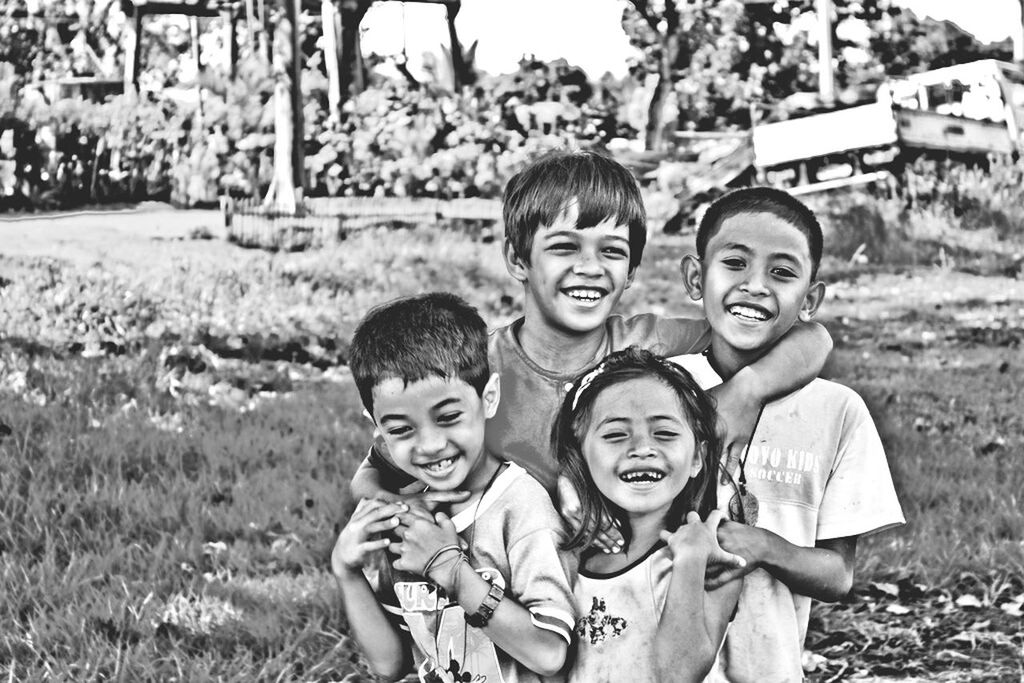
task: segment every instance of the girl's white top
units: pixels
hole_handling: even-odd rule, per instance
[[[570,674],[570,683],[621,683],[625,681],[646,682],[655,681],[653,650],[654,638],[666,600],[672,568],[671,554],[663,543],[658,543],[646,554],[628,567],[611,574],[597,574],[581,568],[574,592],[581,616],[575,630],[578,646],[577,658]],[[716,667],[706,679],[706,683],[725,681]]]

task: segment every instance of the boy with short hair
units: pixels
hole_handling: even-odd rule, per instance
[[[549,448],[553,418],[574,378],[609,353],[635,344],[664,356],[704,351],[711,336],[706,320],[643,314],[627,318],[611,313],[637,273],[647,238],[645,210],[639,188],[631,173],[619,163],[592,152],[554,152],[539,159],[508,181],[503,200],[505,232],[504,255],[508,271],[524,288],[523,317],[490,333],[489,354],[492,366],[501,376],[503,399],[487,426],[487,446],[523,466],[553,494],[558,468]],[[811,323],[798,326],[764,358],[739,372],[715,391],[719,411],[729,431],[727,442],[734,458],[745,443],[761,403],[811,381],[825,364],[832,340],[822,326]],[[351,481],[354,497],[389,496],[411,481],[390,464],[384,449],[374,449]]]
[[[730,681],[787,682],[803,680],[801,660],[811,600],[836,601],[852,587],[857,537],[905,523],[880,439],[863,400],[851,388],[818,378],[805,386],[764,406],[747,453],[728,472],[735,481],[719,488],[720,505],[728,504],[733,517],[747,522],[727,522],[719,528],[720,546],[747,559],[745,568],[726,569],[709,581],[709,589],[746,574],[741,598],[722,653]],[[702,302],[713,336],[705,355],[676,358],[704,387],[719,383],[760,359],[797,323],[810,321],[824,300],[825,284],[816,279],[822,252],[822,230],[813,213],[798,200],[781,190],[761,187],[737,190],[720,198],[707,211],[697,230],[697,256],[687,255],[681,264],[686,287],[692,300]]]
[[[473,308],[454,295],[436,293],[396,300],[371,311],[356,330],[351,347],[350,366],[364,406],[380,431],[393,461],[402,471],[435,491],[468,490],[469,498],[434,516],[399,502],[363,499],[338,537],[331,559],[352,633],[376,674],[395,680],[409,671],[415,659],[422,681],[474,680],[532,682],[556,676],[564,666],[575,617],[566,559],[559,549],[562,538],[560,519],[544,489],[520,467],[502,459],[484,446],[484,424],[499,404],[500,379],[488,369],[486,325]],[[379,561],[382,549],[387,549],[393,564]],[[380,535],[394,532],[399,541]]]

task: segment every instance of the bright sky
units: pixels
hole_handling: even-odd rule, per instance
[[[460,40],[466,48],[478,38],[476,66],[493,74],[514,71],[519,58],[525,53],[547,60],[563,57],[571,63],[583,67],[592,78],[598,78],[607,70],[618,76],[625,74],[626,60],[633,52],[619,24],[625,0],[464,0],[456,24]],[[390,55],[400,53],[404,42],[411,66],[415,67],[424,51],[440,52],[439,45],[449,43],[443,6],[413,3],[377,2],[364,19],[364,50]],[[985,42],[1000,40],[1008,36],[1012,27],[1020,25],[1020,7],[1017,0],[896,0],[920,16],[929,15],[937,19],[950,19]]]

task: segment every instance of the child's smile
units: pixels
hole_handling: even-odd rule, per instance
[[[667,383],[655,377],[647,376],[628,380],[603,391],[596,399],[591,410],[590,424],[583,438],[583,454],[595,484],[602,494],[633,517],[665,514],[691,477],[700,471],[701,462],[697,455],[696,440],[678,396]]]
[[[518,277],[525,280],[530,294],[527,301],[527,315],[539,315],[540,321],[547,327],[572,334],[584,334],[601,328],[626,289],[631,284],[629,226],[615,224],[614,218],[609,218],[591,227],[578,228],[576,224],[578,211],[572,204],[554,224],[540,227],[534,236],[529,262]]]
[[[488,474],[484,472],[488,460],[483,445],[485,419],[491,416],[497,403],[497,378],[496,374],[484,389],[483,396],[478,396],[474,388],[460,379],[430,377],[407,384],[397,377],[384,380],[374,387],[374,417],[388,446],[391,456],[399,467],[434,489],[441,490],[465,489],[472,490],[486,482]]]
[[[718,231],[709,241],[702,265],[702,296],[706,315],[717,337],[737,352],[756,352],[772,344],[794,325],[805,309],[812,268],[807,238],[792,224],[770,213],[740,214],[725,219]],[[716,356],[723,350],[716,347]]]

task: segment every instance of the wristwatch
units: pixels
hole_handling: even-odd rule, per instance
[[[475,614],[465,616],[465,620],[468,625],[477,628],[483,628],[489,621],[497,605],[504,598],[504,593],[501,587],[496,583],[491,582],[488,592]]]

